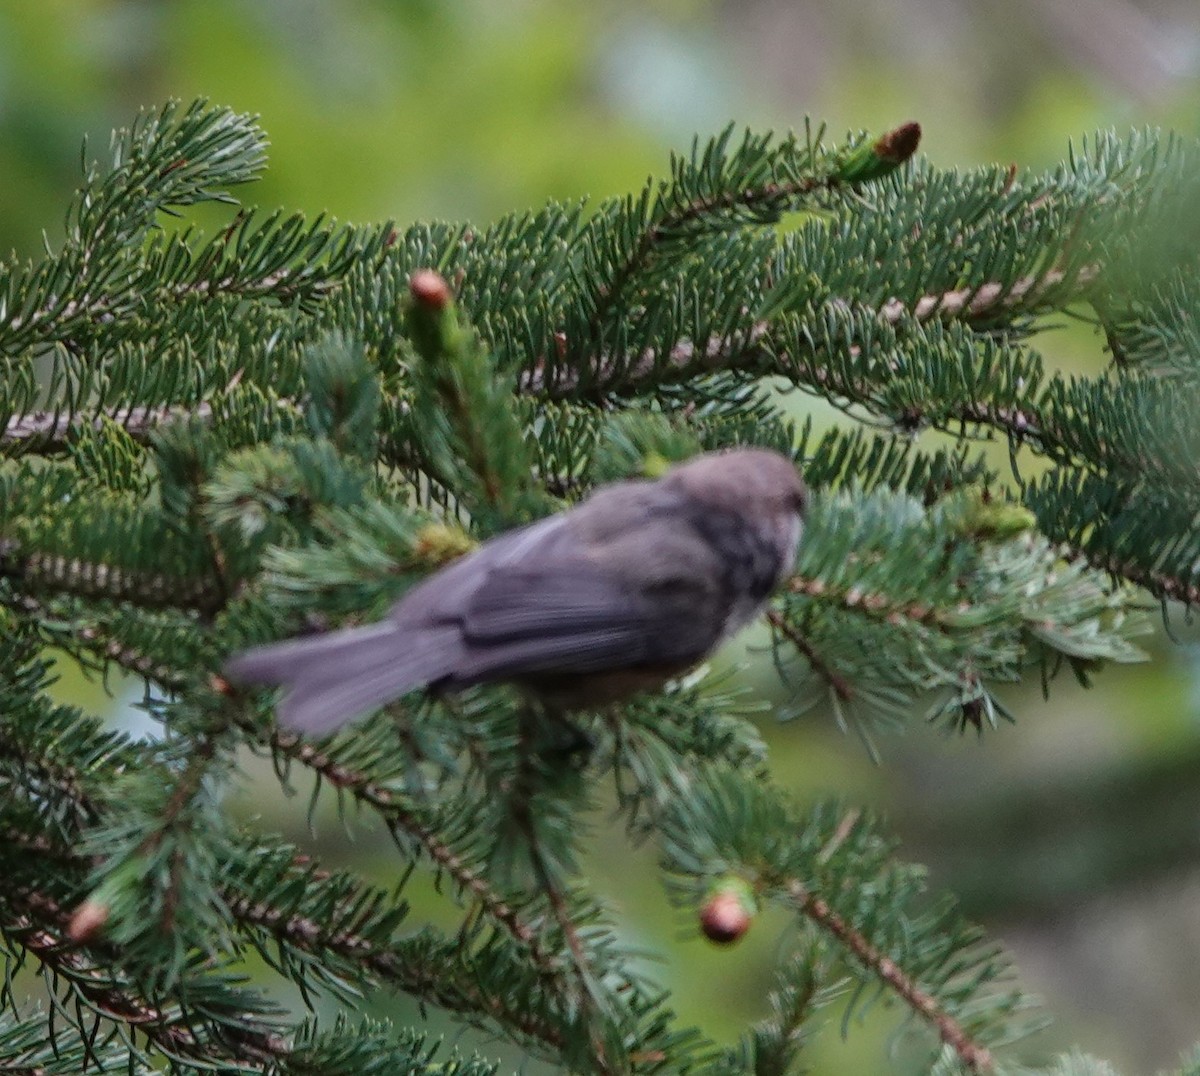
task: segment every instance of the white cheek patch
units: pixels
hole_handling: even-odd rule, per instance
[[[795,565],[798,547],[803,531],[803,523],[801,517],[797,514],[791,517],[788,529],[788,535],[785,547],[787,551],[781,570],[781,577],[790,574]]]

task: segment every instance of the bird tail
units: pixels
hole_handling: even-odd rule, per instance
[[[246,683],[281,684],[286,690],[277,712],[279,724],[300,732],[319,735],[331,732],[361,715],[412,690],[444,677],[452,665],[455,639],[450,633],[427,629],[403,633],[390,619],[375,624],[253,648],[231,657],[224,668],[231,680]]]

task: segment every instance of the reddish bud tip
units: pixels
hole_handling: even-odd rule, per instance
[[[87,942],[100,932],[108,920],[109,914],[108,906],[92,900],[86,900],[74,910],[68,924],[67,931],[68,938],[73,942],[79,944]]]
[[[423,269],[415,272],[411,275],[409,283],[410,293],[415,301],[426,308],[438,311],[445,309],[453,299],[450,287],[443,277],[434,270]]]
[[[753,920],[753,909],[751,900],[741,887],[731,887],[714,893],[700,911],[700,926],[703,933],[709,940],[719,944],[730,944],[745,936]]]
[[[921,136],[921,128],[918,122],[908,122],[886,133],[877,140],[873,148],[876,155],[883,160],[890,163],[899,164],[909,159],[917,150]]]

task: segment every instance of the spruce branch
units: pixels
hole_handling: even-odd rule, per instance
[[[548,974],[554,973],[555,962],[543,948],[536,930],[509,901],[489,885],[487,879],[467,864],[438,834],[431,822],[422,820],[416,807],[392,789],[372,779],[370,775],[340,763],[331,751],[320,749],[298,735],[273,728],[265,734],[260,726],[247,718],[241,727],[271,750],[312,770],[340,792],[345,792],[372,809],[381,817],[395,838],[414,840],[438,868],[445,871],[462,891],[470,894],[487,916],[529,951],[536,965]]]
[[[68,941],[69,917],[55,899],[35,888],[12,888],[0,897],[12,917],[0,927],[9,943],[35,956],[55,981],[63,983],[70,998],[78,1003],[77,1016],[56,998],[56,1008],[86,1035],[82,1022],[93,1017],[127,1027],[168,1059],[181,1064],[227,1064],[236,1071],[255,1072],[287,1053],[279,1032],[251,1021],[256,1005],[240,993],[196,992],[191,1012],[176,1005],[161,1006],[139,992],[135,985],[88,957]],[[273,1010],[260,1008],[258,1015],[274,1015]],[[207,1008],[208,1015],[198,1020],[197,1013]],[[132,1037],[127,1040],[132,1051],[136,1050]]]
[[[60,411],[38,411],[13,416],[7,420],[4,430],[0,432],[0,444],[32,442],[41,454],[55,454],[64,450],[73,440],[78,430],[87,426],[98,428],[104,419],[117,423],[136,441],[147,444],[154,430],[185,418],[206,422],[211,421],[213,408],[206,400],[192,405],[168,405],[159,407],[131,406],[104,411],[91,418],[78,414],[65,414]]]
[[[1194,151],[1149,134],[1092,141],[1056,172],[944,171],[914,160],[915,128],[830,149],[810,130],[798,139],[720,136],[673,160],[665,180],[585,214],[579,202],[505,217],[483,230],[455,224],[353,227],[245,208],[214,237],[159,228],[180,207],[229,197],[261,169],[264,139],[251,119],[201,104],[148,114],[115,140],[111,167],[89,166],[60,250],[0,273],[0,631],[14,642],[0,657],[0,852],[14,883],[0,897],[0,927],[67,984],[54,1001],[82,1030],[64,1036],[89,1065],[105,1057],[89,1007],[131,1064],[172,1049],[180,1066],[334,1072],[436,1070],[413,1036],[371,1024],[332,1034],[293,1025],[233,979],[229,958],[251,948],[305,993],[314,985],[350,1005],[357,990],[395,987],[574,1072],[780,1073],[799,1060],[811,1013],[839,990],[828,969],[840,959],[863,992],[881,991],[930,1028],[940,1072],[996,1068],[1022,999],[999,991],[1004,962],[945,906],[922,903],[922,881],[854,807],[795,805],[770,784],[747,698],[701,672],[620,711],[580,718],[596,742],[584,766],[565,766],[571,732],[523,718],[506,694],[484,691],[401,711],[316,747],[270,726],[259,706],[211,674],[229,648],[325,621],[372,618],[408,586],[470,547],[470,537],[543,515],[602,481],[646,473],[702,448],[758,443],[792,455],[814,491],[795,577],[768,614],[778,668],[822,681],[836,709],[900,719],[931,699],[930,719],[977,726],[1005,715],[993,685],[1069,665],[1084,679],[1100,662],[1136,660],[1137,598],[1102,575],[1111,571],[1164,597],[1196,598],[1195,290],[1197,279]],[[725,1053],[680,1023],[640,977],[574,862],[596,776],[612,773],[630,836],[660,835],[671,880],[691,899],[730,879],[803,921],[812,948],[782,966],[774,1020]],[[238,744],[269,753],[285,788],[293,768],[382,819],[408,868],[425,861],[462,907],[458,934],[404,933],[406,901],[349,875],[327,872],[286,844],[233,829],[218,807]],[[167,738],[138,744],[49,699],[40,645],[54,643],[92,669],[127,668],[173,696],[146,700]],[[1090,310],[1116,360],[1105,377],[1056,375],[1028,343],[1044,316]],[[1011,500],[970,440],[996,437],[1050,465]],[[788,419],[773,388],[783,384],[829,400],[856,422],[819,437]],[[950,434],[954,447],[927,452],[909,438],[927,427]]]
[[[1070,558],[1135,584],[1161,600],[1175,600],[1189,606],[1200,601],[1200,537],[1193,525],[1200,493],[1125,476],[1116,480],[1079,471],[1061,471],[1027,487],[1026,498],[1044,532],[1062,541]]]
[[[468,972],[473,961],[503,960],[515,987],[524,970],[492,942],[469,952],[465,941],[440,941],[429,929],[403,940],[392,935],[403,913],[382,895],[344,877],[324,873],[307,857],[298,857],[288,850],[260,849],[255,872],[243,871],[236,884],[224,889],[224,897],[237,922],[272,965],[304,986],[305,969],[315,970],[325,984],[346,997],[346,982],[381,982],[465,1017],[479,1025],[509,1033],[516,1030],[519,1041],[535,1044],[554,1055],[564,1047],[563,1033],[534,1006],[514,1006],[480,988]],[[279,899],[300,897],[309,914]],[[332,955],[339,960],[334,970],[322,964]]]
[[[814,1016],[821,1009],[834,1003],[844,990],[844,980],[834,975],[819,946],[813,945],[780,961],[776,971],[776,985],[770,995],[771,1017],[758,1023],[749,1034],[744,1036],[735,1053],[736,1071],[752,1073],[756,1076],[786,1076],[798,1070],[804,1047],[812,1036]]]
[[[487,957],[488,945],[469,955],[462,940],[440,942],[429,932],[406,939],[395,939],[393,931],[405,914],[379,891],[371,890],[343,875],[331,875],[290,847],[261,843],[243,844],[229,861],[220,891],[222,906],[273,966],[305,988],[305,974],[316,970],[323,984],[346,997],[346,983],[368,978],[384,982],[494,1029],[519,1032],[521,1040],[553,1052],[563,1047],[563,1034],[529,1007],[507,1008],[481,990],[468,973],[473,962]],[[68,916],[55,902],[35,892],[31,898],[35,906],[51,912],[62,923],[65,940],[85,943],[108,961],[119,951],[108,907],[92,897]],[[18,830],[12,844],[40,863],[47,853],[82,873],[97,857],[45,834]],[[187,770],[169,800],[167,814],[178,818],[195,786],[198,767]],[[138,1008],[112,1009],[106,1014],[136,1026],[152,1017]],[[78,789],[60,787],[56,793],[95,815],[97,807],[86,802]],[[491,959],[509,961],[506,973],[514,982],[523,970],[492,943]],[[169,819],[145,837],[143,845],[162,841]],[[342,962],[336,972],[315,961],[336,954]],[[265,944],[268,937],[280,948],[273,954]],[[543,967],[541,979],[554,981]]]
[[[522,392],[552,400],[590,400],[601,403],[614,389],[629,394],[647,394],[666,386],[717,372],[730,372],[749,377],[787,371],[786,351],[772,340],[779,330],[773,320],[759,318],[737,333],[706,338],[700,341],[682,338],[665,350],[651,347],[632,355],[599,353],[571,366],[554,367],[541,360],[524,372],[517,384]],[[1008,282],[990,281],[975,287],[922,295],[910,303],[894,297],[879,305],[874,314],[883,325],[899,326],[905,323],[956,322],[982,327],[1002,317],[1025,317],[1060,304],[1063,288],[1069,285],[1078,297],[1097,279],[1099,268],[1088,265],[1070,277],[1061,270]],[[829,299],[830,309],[849,309],[852,303],[844,298]],[[571,347],[572,341],[560,333],[557,339],[562,350]]]
[[[802,812],[782,791],[718,766],[703,772],[704,792],[681,800],[662,820],[662,848],[679,900],[694,901],[718,878],[740,878],[761,901],[783,902],[815,926],[816,937],[834,945],[861,982],[877,982],[927,1023],[971,1071],[991,1071],[993,1045],[1014,1034],[1013,1017],[1024,1005],[1020,996],[995,993],[1007,970],[994,949],[980,944],[978,931],[965,926],[947,904],[929,913],[916,911],[922,886],[919,873],[890,859],[890,850],[861,812],[826,803]],[[876,879],[870,891],[862,886],[865,877]]]
[[[1082,563],[1062,563],[1062,550],[1029,531],[1033,515],[1016,505],[990,502],[977,492],[960,491],[923,508],[909,496],[878,488],[874,493],[814,497],[795,575],[785,586],[781,603],[769,617],[787,649],[776,647],[776,658],[787,675],[787,650],[802,658],[807,669],[844,689],[831,694],[840,720],[843,704],[850,715],[900,719],[932,691],[931,720],[958,723],[983,709],[989,718],[1006,712],[992,694],[991,683],[1015,680],[1030,665],[1051,669],[1059,662],[1136,661],[1144,657],[1132,641],[1146,626],[1133,593],[1109,587]],[[810,695],[801,688],[796,693],[800,701]]]
[[[10,542],[0,552],[0,577],[20,583],[22,587],[42,592],[55,592],[120,602],[133,601],[149,609],[192,609],[210,617],[224,605],[225,597],[214,587],[212,578],[189,579],[166,573],[142,572],[101,560],[72,559],[60,554],[23,549],[18,543]]]
[[[995,1062],[990,1051],[966,1032],[960,1023],[942,1007],[934,996],[919,987],[896,962],[882,953],[861,932],[854,929],[821,898],[807,891],[802,882],[794,881],[787,886],[789,893],[799,910],[822,930],[833,936],[855,960],[875,975],[920,1017],[933,1025],[942,1041],[952,1048],[965,1067],[971,1072],[991,1072]]]
[[[924,295],[910,305],[897,298],[886,302],[879,308],[879,317],[894,325],[911,318],[919,323],[934,319],[963,321],[969,324],[985,325],[1003,316],[1028,315],[1062,302],[1064,286],[1070,285],[1073,292],[1080,294],[1099,277],[1099,266],[1085,266],[1071,274],[1061,270],[1052,270],[1037,276],[1023,276],[1012,282],[989,281],[977,286]]]
[[[839,700],[844,703],[850,702],[854,696],[854,689],[847,679],[826,663],[807,638],[793,626],[776,610],[770,610],[767,614],[767,619],[773,629],[785,638],[801,653],[818,676],[827,683],[830,689]],[[794,580],[791,585],[798,586]]]
[[[598,219],[622,234],[620,244],[605,252],[605,276],[592,307],[593,325],[604,326],[612,310],[629,298],[630,285],[649,270],[654,259],[681,241],[709,232],[777,221],[783,212],[807,206],[816,195],[886,174],[911,157],[920,141],[920,126],[911,123],[871,143],[831,153],[820,145],[821,132],[807,130],[803,146],[793,137],[772,146],[771,139],[746,132],[740,145],[730,150],[734,126],[703,146],[696,139],[689,157],[672,157],[670,180],[644,190],[640,199],[614,203]]]
[[[531,465],[521,426],[511,407],[511,390],[506,377],[499,376],[471,328],[463,324],[448,284],[435,271],[423,270],[412,275],[407,315],[412,339],[419,356],[409,373],[414,384],[413,417],[426,454],[437,477],[466,496],[468,507],[490,525],[521,520],[531,507],[528,487]]]
[[[83,609],[78,601],[54,597],[40,602],[25,594],[9,594],[0,588],[0,606],[5,606],[37,626],[37,630],[47,643],[61,649],[87,669],[105,676],[111,664],[171,692],[182,692],[191,681],[179,668],[181,654],[196,656],[193,638],[180,638],[178,621],[172,617],[161,623],[143,611],[109,610],[105,613]]]
[[[70,338],[74,333],[123,314],[137,302],[136,289],[128,288],[126,265],[130,250],[135,250],[155,223],[156,214],[211,200],[230,201],[224,188],[253,180],[265,162],[264,138],[250,117],[197,102],[182,112],[174,102],[157,113],[143,112],[129,130],[113,134],[110,169],[102,175],[97,164],[86,164],[84,186],[68,214],[68,241],[61,255],[33,268],[6,267],[0,302],[0,353],[12,355],[35,344]]]
[[[410,1029],[398,1029],[387,1023],[366,1019],[354,1022],[341,1015],[322,1031],[317,1021],[308,1022],[296,1035],[287,1071],[298,1076],[319,1073],[323,1076],[360,1076],[364,1072],[375,1071],[393,1076],[497,1076],[498,1065],[476,1057],[465,1059],[452,1052],[447,1057],[437,1044],[427,1045],[426,1037]]]
[[[546,764],[537,758],[538,747],[535,715],[526,711],[521,715],[518,766],[511,793],[509,809],[524,840],[535,883],[548,903],[552,915],[566,942],[577,983],[576,992],[597,1073],[608,1074],[618,1072],[603,1033],[603,1023],[608,1005],[602,986],[558,878],[544,847],[539,827],[532,816],[539,783],[538,769]]]
[[[155,1070],[132,1057],[117,1041],[96,1041],[97,1035],[84,1033],[74,1026],[58,1027],[52,1040],[48,1035],[49,1016],[38,1007],[24,1013],[16,1009],[0,1011],[0,1070],[11,1076],[78,1076],[92,1068],[102,1072],[119,1065],[133,1076],[149,1076]]]

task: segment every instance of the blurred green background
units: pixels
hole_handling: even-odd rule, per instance
[[[1194,0],[1015,0],[1000,6],[953,0],[607,2],[595,0],[0,0],[0,248],[36,258],[45,231],[53,245],[79,174],[80,137],[87,132],[97,152],[140,105],[199,96],[259,114],[273,142],[268,177],[244,196],[258,203],[357,220],[450,218],[483,221],[554,198],[625,193],[665,166],[668,152],[734,121],[763,129],[799,126],[806,114],[829,122],[833,132],[920,120],[926,154],[947,167],[995,161],[1050,167],[1065,154],[1067,141],[1098,127],[1157,124],[1195,136],[1200,116],[1200,10]],[[778,778],[804,795],[834,793],[888,810],[906,856],[929,864],[934,886],[948,886],[1012,949],[1023,985],[1042,995],[1056,1022],[1027,1047],[1031,1061],[1076,1041],[1133,1073],[1169,1064],[1200,1035],[1200,651],[1179,611],[1171,616],[1178,641],[1155,635],[1151,665],[1103,673],[1091,692],[1060,680],[1045,703],[1036,684],[1009,694],[1020,722],[983,738],[944,739],[921,729],[879,741],[885,762],[876,767],[820,706],[788,725],[763,720]],[[764,1011],[771,959],[792,940],[783,922],[764,917],[740,947],[719,951],[697,940],[690,919],[667,908],[646,850],[633,851],[600,824],[590,861],[635,944],[669,955],[649,972],[674,988],[681,1013],[729,1041]],[[303,799],[281,800],[263,767],[251,759],[232,807],[389,883],[396,862],[382,838],[356,819],[349,849],[335,818],[323,815],[315,839],[305,833]],[[896,1014],[876,1014],[845,1044],[834,1025],[809,1054],[816,1074],[909,1071],[905,1041],[887,1037]],[[1105,362],[1099,339],[1088,332],[1051,325],[1037,343],[1052,364],[1095,372]],[[68,668],[62,694],[141,728],[135,686],[111,702]],[[766,699],[778,692],[767,669],[752,659],[746,679]],[[414,1010],[382,997],[376,1009],[405,1019]],[[415,918],[446,916],[432,898],[419,902]]]

